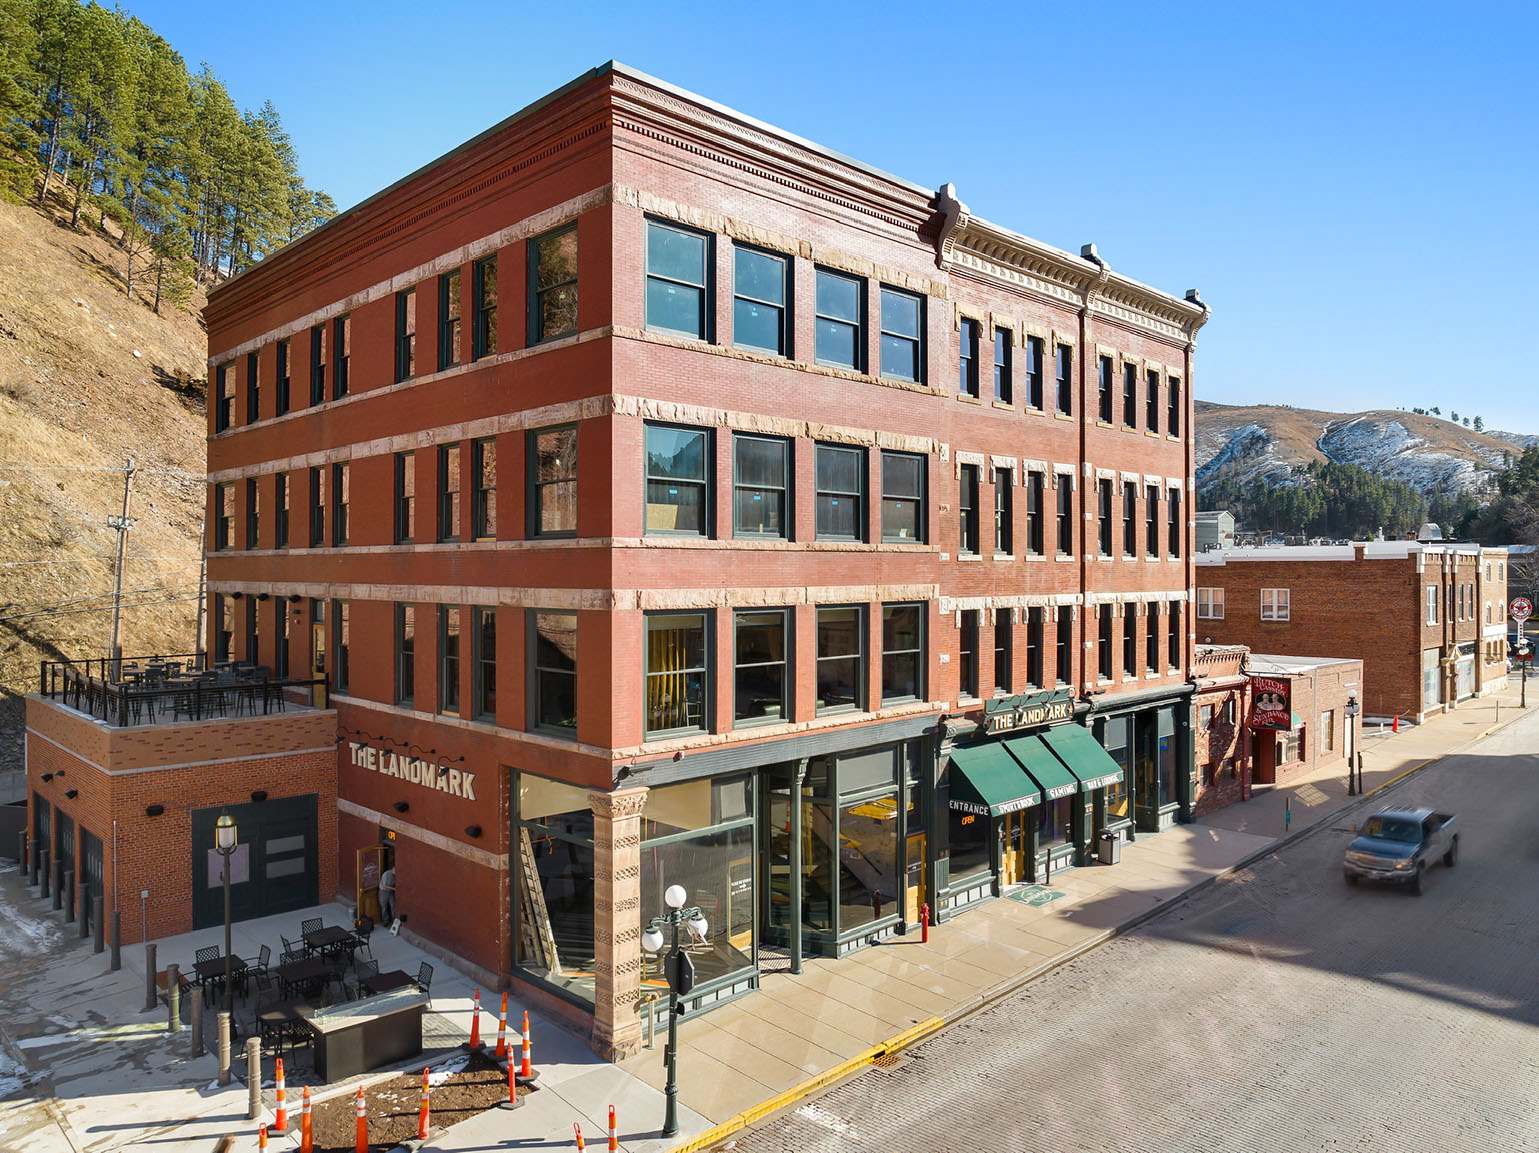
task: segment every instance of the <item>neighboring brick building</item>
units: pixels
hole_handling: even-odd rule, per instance
[[[1248,645],[1252,651],[1293,655],[1327,652],[1361,659],[1364,667],[1363,704],[1366,716],[1422,719],[1455,702],[1506,686],[1507,550],[1470,544],[1397,541],[1335,546],[1237,549],[1200,554],[1196,560],[1196,629],[1199,642]]]
[[[1199,678],[1194,701],[1194,761],[1198,786],[1193,812],[1200,816],[1249,797],[1252,783],[1252,740],[1247,721],[1250,705],[1247,665],[1249,651],[1244,645],[1222,646],[1199,644],[1195,649],[1193,676]]]
[[[589,73],[214,290],[209,301],[210,645],[215,654],[325,672],[337,711],[338,875],[344,893],[361,893],[357,853],[390,839],[409,931],[590,1021],[595,1048],[618,1056],[640,1042],[639,992],[661,978],[639,935],[676,880],[707,913],[692,1006],[754,988],[761,954],[838,954],[985,896],[1047,864],[1084,862],[1101,829],[1160,828],[1191,813],[1192,378],[1194,340],[1208,309],[1115,274],[1090,246],[1077,257],[971,216],[952,190],[918,187],[614,64]]]
[[[1290,728],[1275,731],[1254,727],[1257,689],[1251,684],[1249,721],[1253,784],[1260,785],[1283,783],[1296,777],[1340,762],[1344,774],[1349,741],[1346,710],[1349,699],[1362,699],[1363,663],[1356,659],[1296,657],[1251,653],[1247,661],[1248,675],[1289,682],[1292,722]]]

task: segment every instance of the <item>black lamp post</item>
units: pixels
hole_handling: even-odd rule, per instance
[[[1344,709],[1347,725],[1348,795],[1353,797],[1363,791],[1360,768],[1357,763],[1356,719],[1360,713],[1361,709],[1355,692],[1349,692],[1349,697]],[[1356,775],[1354,778],[1354,766],[1356,766]]]
[[[1516,650],[1519,658],[1520,670],[1520,707],[1526,709],[1526,683],[1529,666],[1529,645],[1525,635],[1520,632],[1520,638]]]
[[[222,813],[216,822],[215,829],[216,849],[223,859],[222,877],[224,894],[225,956],[225,988],[227,1009],[233,1013],[233,989],[231,979],[231,874],[230,859],[237,846],[237,830],[233,819],[226,813]]]
[[[661,952],[664,945],[664,926],[671,926],[671,946],[664,962],[670,990],[668,1037],[665,1053],[666,1080],[665,1087],[666,1110],[662,1136],[670,1137],[678,1135],[677,1104],[678,1087],[676,1076],[677,1054],[677,1021],[679,1014],[679,999],[693,988],[694,970],[692,960],[680,949],[680,926],[687,922],[693,935],[704,938],[708,930],[708,924],[701,910],[696,906],[684,907],[688,894],[681,885],[670,885],[663,896],[670,912],[652,919],[641,935],[643,947],[653,953]]]

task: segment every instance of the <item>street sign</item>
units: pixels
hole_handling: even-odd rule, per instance
[[[1519,621],[1525,621],[1532,616],[1532,604],[1527,598],[1519,597],[1512,600],[1509,607],[1510,616]]]

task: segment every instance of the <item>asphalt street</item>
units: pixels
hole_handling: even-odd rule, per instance
[[[1384,1151],[1388,1153],[1539,1150],[1539,962],[1535,947],[1539,909],[1539,723],[1537,712],[1468,750],[1430,765],[1121,938],[1111,941],[910,1050],[890,1068],[872,1068],[729,1142],[735,1153],[829,1150],[986,1151]],[[1425,805],[1457,814],[1462,828],[1457,866],[1431,869],[1422,897],[1397,888],[1345,885],[1340,862],[1352,825],[1387,805]]]

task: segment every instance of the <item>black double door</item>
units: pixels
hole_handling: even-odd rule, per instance
[[[229,859],[231,916],[234,922],[310,907],[318,902],[317,796],[312,794],[256,803],[198,810],[192,812],[194,928],[204,928],[224,923],[223,858],[215,847],[215,823],[221,814],[227,812],[236,823],[237,845]]]

